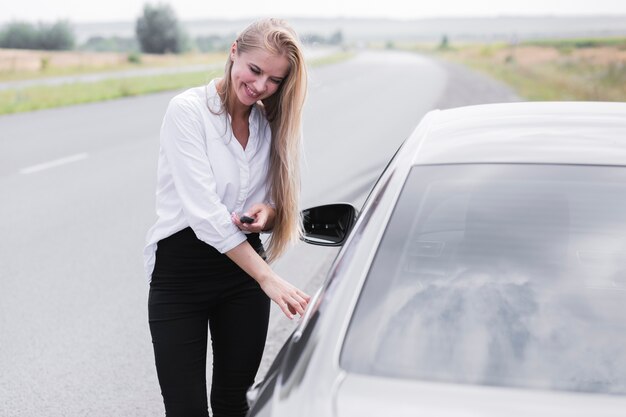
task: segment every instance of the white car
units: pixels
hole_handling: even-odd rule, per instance
[[[540,102],[472,106],[428,113],[399,150],[377,182],[359,215],[352,206],[337,204],[304,210],[307,241],[318,244],[343,245],[321,290],[315,295],[300,325],[285,344],[263,382],[250,391],[251,416],[311,417],[382,416],[510,417],[521,416],[626,416],[626,103],[552,103]]]

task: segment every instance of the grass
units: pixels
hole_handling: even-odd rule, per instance
[[[355,53],[350,51],[343,51],[345,52],[340,52],[318,58],[309,61],[308,64],[313,67],[318,66],[329,65],[337,63],[353,58],[355,55]]]
[[[211,79],[222,75],[223,69],[208,71],[136,77],[118,79],[109,79],[97,82],[67,84],[55,86],[36,86],[20,89],[0,91],[0,114],[8,114],[100,101],[140,95],[164,91],[181,89],[204,84]],[[354,54],[347,52],[342,52],[308,62],[310,66],[318,66],[332,64],[351,58]]]
[[[579,48],[610,47],[616,47],[622,49],[626,49],[626,38],[616,38],[583,38],[561,39],[554,39],[526,41],[521,44],[526,45],[550,47],[565,50],[571,50]]]
[[[109,79],[98,82],[88,83],[77,83],[54,86],[38,86],[15,90],[0,91],[0,114],[8,114],[92,102],[135,96],[163,91],[180,89],[196,85],[200,85],[217,76],[223,72],[220,70],[209,71],[116,79]]]
[[[428,52],[442,58],[462,64],[483,72],[510,85],[522,98],[533,101],[626,101],[626,38],[612,38],[608,39],[574,39],[525,42],[517,45],[501,44],[473,44],[457,45],[450,48],[440,49],[433,45],[412,45],[407,48],[422,52]]]
[[[474,68],[502,81],[514,88],[519,96],[528,100],[626,101],[626,38],[585,38],[579,39],[540,40],[524,42],[515,45],[505,44],[456,44],[452,41],[447,48],[440,48],[435,44],[398,43],[380,45],[381,48],[396,48],[430,54]],[[104,80],[99,82],[71,84],[56,86],[41,86],[12,90],[0,91],[0,114],[12,113],[126,97],[162,91],[180,89],[202,84],[219,75],[222,71],[200,72]],[[177,66],[224,61],[225,54],[177,56],[141,56],[139,64],[125,61],[116,65],[102,66],[96,68],[83,65],[61,68],[53,66],[53,61],[42,70],[28,74],[24,72],[0,73],[0,80],[20,79],[79,74],[142,67]],[[328,65],[352,58],[353,52],[340,52],[309,61],[310,66]]]

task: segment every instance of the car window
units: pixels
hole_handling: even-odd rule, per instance
[[[394,377],[462,383],[618,394],[626,395],[626,169],[619,167],[517,164],[415,166],[407,179],[390,220],[361,293],[342,349],[341,366],[353,372]]]

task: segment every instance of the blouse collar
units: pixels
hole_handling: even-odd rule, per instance
[[[227,112],[220,114],[219,113],[222,109],[222,103],[216,88],[217,80],[213,78],[207,86],[206,90],[207,94],[206,102],[210,111],[220,115],[226,125],[226,134],[221,137],[225,144],[229,144],[234,138],[234,133],[232,132],[231,117]],[[249,124],[249,137],[246,149],[247,151],[250,146],[257,147],[260,120],[259,119],[259,113],[258,104],[251,105],[252,106],[248,120]]]

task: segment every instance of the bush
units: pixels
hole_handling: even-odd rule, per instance
[[[341,30],[337,30],[331,34],[327,37],[314,33],[307,33],[301,36],[300,38],[304,44],[309,44],[313,45],[317,44],[328,45],[342,45],[344,41],[344,37]]]
[[[183,51],[185,46],[186,38],[181,29],[174,11],[169,5],[162,4],[154,6],[147,4],[144,7],[143,15],[139,17],[136,23],[136,33],[142,52],[159,54],[168,53],[179,53]]]
[[[231,40],[235,38],[235,35],[229,38],[225,38],[217,35],[211,35],[209,36],[197,36],[194,40],[195,47],[201,52],[228,51],[231,44]]]
[[[340,45],[342,44],[344,39],[343,34],[341,31],[342,30],[338,30],[332,34],[329,38],[328,42],[332,45]]]
[[[68,21],[59,21],[53,24],[39,23],[37,27],[30,23],[24,22],[12,22],[4,26],[0,32],[0,47],[18,49],[66,50],[73,49],[75,40],[73,30]]]
[[[140,64],[141,62],[141,56],[140,54],[136,52],[133,52],[128,54],[127,59],[128,62],[134,64]]]
[[[100,52],[125,52],[130,53],[139,51],[139,45],[137,41],[134,37],[130,38],[115,36],[110,37],[92,36],[80,46],[81,50]]]

